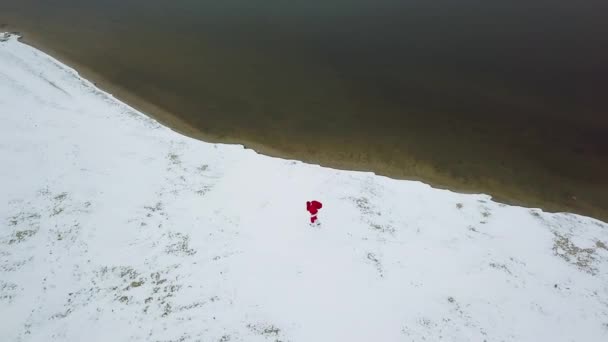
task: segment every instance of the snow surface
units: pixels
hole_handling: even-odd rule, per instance
[[[113,98],[56,60],[6,34],[0,37],[0,341],[499,341],[608,341],[608,224],[574,214],[549,214],[538,210],[497,204],[485,195],[467,195],[434,189],[420,182],[395,180],[369,173],[343,171],[263,156],[239,146],[206,143],[181,136]],[[315,198],[323,202],[320,227],[311,227],[304,203]]]

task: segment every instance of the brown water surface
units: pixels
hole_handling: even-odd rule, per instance
[[[95,0],[0,0],[0,25],[25,33],[25,40],[68,63],[122,99],[184,133],[210,141],[237,142],[269,154],[349,169],[369,170],[392,177],[421,180],[460,191],[489,193],[502,201],[590,215],[608,221],[608,25],[608,2],[591,0],[582,3],[564,0],[496,1],[297,0],[293,1]]]

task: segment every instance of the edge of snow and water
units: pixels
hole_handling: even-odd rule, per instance
[[[210,144],[182,136],[107,94],[57,60],[19,41],[16,35],[0,34],[0,198],[0,326],[0,338],[9,341],[534,341],[606,341],[608,333],[608,225],[598,220],[568,213],[550,214],[540,210],[499,204],[486,195],[467,195],[433,188],[421,182],[391,179],[368,172],[344,171],[261,155],[237,145]],[[304,201],[314,199],[322,200],[321,226],[309,226]]]

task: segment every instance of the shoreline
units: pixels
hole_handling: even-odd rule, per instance
[[[573,196],[567,200],[548,199],[532,192],[528,193],[519,188],[498,182],[490,177],[478,177],[471,180],[463,181],[449,175],[449,171],[438,170],[429,163],[411,158],[411,165],[407,168],[392,166],[390,162],[373,160],[366,158],[349,158],[349,156],[318,153],[306,150],[306,145],[299,150],[293,148],[288,151],[238,136],[217,136],[205,133],[169,111],[148,101],[116,84],[106,80],[102,75],[63,54],[36,37],[34,33],[19,29],[7,24],[2,30],[12,32],[19,36],[19,41],[45,53],[77,71],[81,77],[88,80],[120,101],[125,103],[142,113],[152,118],[173,131],[191,138],[211,143],[238,144],[264,155],[286,159],[291,159],[341,170],[348,170],[368,172],[394,179],[420,181],[434,188],[443,189],[466,194],[488,194],[495,201],[506,204],[541,209],[548,212],[570,212],[596,218],[608,222],[608,211],[592,203],[582,201]],[[356,162],[355,159],[368,159]],[[412,171],[419,175],[425,176],[412,175]]]
[[[0,210],[4,223],[0,240],[1,259],[0,312],[5,318],[0,333],[8,341],[85,341],[92,336],[98,341],[235,341],[352,342],[450,339],[463,342],[487,338],[536,342],[540,334],[555,342],[605,342],[608,307],[608,224],[592,218],[571,214],[550,214],[540,210],[502,205],[481,194],[469,195],[435,189],[424,183],[392,179],[361,172],[344,171],[262,155],[238,145],[212,144],[181,135],[103,91],[67,65],[11,36],[0,44],[1,159],[9,162],[0,180],[5,205]],[[324,204],[316,224],[311,224],[303,202],[314,199]]]

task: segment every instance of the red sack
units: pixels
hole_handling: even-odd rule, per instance
[[[307,207],[306,205],[307,212],[308,210],[311,215],[315,215],[319,212],[317,211],[322,208],[322,203],[318,201],[314,200],[312,201],[307,201]]]

